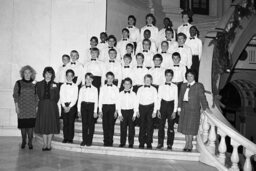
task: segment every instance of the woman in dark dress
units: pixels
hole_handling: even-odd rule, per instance
[[[178,128],[178,132],[185,134],[186,145],[185,146],[184,151],[186,151],[191,152],[193,147],[192,143],[193,137],[193,136],[197,135],[200,123],[200,116],[201,112],[200,111],[201,109],[210,111],[206,97],[204,93],[205,93],[204,87],[202,83],[195,82],[196,77],[196,73],[192,70],[188,70],[186,74],[187,83],[183,83],[181,87],[178,104],[178,114],[180,115]]]
[[[20,71],[21,80],[16,81],[14,88],[13,95],[15,106],[16,112],[18,116],[18,128],[21,130],[22,140],[21,148],[24,149],[26,144],[27,138],[28,136],[28,145],[29,149],[33,149],[32,141],[33,137],[33,129],[35,126],[36,115],[37,105],[38,100],[36,92],[35,79],[36,72],[35,71],[32,67],[27,65],[27,66],[22,67]]]
[[[55,77],[55,73],[52,67],[46,67],[43,72],[43,74],[44,80],[41,81],[37,83],[37,92],[39,100],[38,106],[38,110],[36,120],[35,132],[43,135],[43,146],[42,150],[45,151],[50,151],[51,149],[51,143],[53,135],[54,134],[59,134],[60,130],[59,121],[59,113],[57,104],[59,99],[59,89],[56,83],[53,81]]]

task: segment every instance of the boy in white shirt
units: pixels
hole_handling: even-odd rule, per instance
[[[67,65],[70,61],[70,56],[66,54],[65,54],[63,55],[62,56],[62,62],[63,64],[59,67],[56,76],[57,74],[56,78],[56,82],[58,82],[58,86],[60,87],[65,81],[66,83],[66,70],[67,66],[66,68]]]
[[[119,50],[121,57],[121,61],[123,57],[126,53],[126,47],[128,43],[132,43],[131,42],[129,38],[129,30],[127,28],[123,28],[125,29],[122,29],[122,38],[121,40],[117,42],[117,49]]]
[[[163,51],[159,52],[162,56],[163,58],[163,60],[161,66],[166,69],[169,69],[172,65],[173,64],[172,61],[172,53],[171,55],[168,51],[169,47],[169,45],[167,41],[163,41],[161,44],[161,50]]]
[[[133,15],[129,15],[131,16],[128,16],[128,26],[126,27],[129,31],[130,34],[129,34],[131,42],[133,42],[134,47],[134,51],[136,51],[137,45],[137,44],[140,40],[140,30],[135,26],[136,24],[136,19]]]
[[[156,20],[154,15],[150,13],[151,14],[147,14],[146,17],[146,24],[145,26],[141,28],[141,39],[143,39],[144,35],[144,31],[147,30],[149,30],[151,33],[151,37],[154,42],[157,42],[158,36],[158,28],[154,25],[156,24]]]
[[[129,54],[125,54],[123,58],[124,64],[122,67],[122,80],[120,90],[121,92],[124,88],[123,86],[125,78],[131,78],[129,79],[133,80],[134,75],[132,66],[131,65],[132,58],[131,57]]]

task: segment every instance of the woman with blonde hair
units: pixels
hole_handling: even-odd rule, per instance
[[[29,149],[33,149],[32,141],[33,137],[33,130],[35,126],[37,107],[38,100],[36,91],[35,80],[36,72],[31,66],[27,65],[23,67],[22,67],[20,71],[20,75],[21,79],[17,81],[16,82],[14,87],[13,96],[14,99],[16,112],[18,116],[18,128],[21,130],[22,140],[21,148],[24,149],[26,145],[27,138],[28,136],[28,145]]]

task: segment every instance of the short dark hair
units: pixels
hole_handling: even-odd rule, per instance
[[[155,25],[156,24],[156,20],[155,16],[151,13],[150,13],[146,15],[145,19],[147,20],[148,17],[151,17],[153,20],[152,24]],[[147,22],[146,24],[148,24]]]
[[[149,32],[151,36],[151,31],[149,29],[145,29],[147,30],[144,30],[143,34],[145,34],[145,32]]]
[[[125,32],[130,33],[128,29],[127,28],[123,28],[122,31],[122,32],[127,31]]]
[[[161,44],[162,46],[165,42],[169,47],[169,43],[166,41],[162,41]]]
[[[162,20],[165,21],[163,20],[168,20],[169,24],[168,26],[171,27],[173,26],[173,24],[169,17],[166,17]]]
[[[134,21],[134,25],[136,25],[136,19],[134,15],[129,15],[128,17],[128,21],[131,17]]]
[[[99,50],[97,47],[92,47],[94,48],[90,48],[90,51],[93,51],[98,52],[98,55],[100,51]]]
[[[105,32],[101,32],[100,35],[106,35],[104,36],[108,37],[107,33]]]
[[[136,56],[136,60],[138,56],[141,56],[144,60],[144,54],[142,53],[137,53]]]
[[[153,79],[152,75],[148,74],[147,73],[144,77],[144,80],[146,78],[150,78],[152,81]]]
[[[77,50],[72,50],[70,53],[70,54],[75,53],[79,56],[79,54]]]
[[[132,85],[132,79],[128,77],[126,77],[123,81],[123,83],[127,81],[131,83]]]
[[[192,74],[194,77],[194,79],[196,82],[198,75],[196,71],[192,69],[188,69],[185,75],[186,80],[187,79],[187,75],[190,74]]]
[[[174,56],[178,56],[180,59],[181,57],[179,52],[174,52],[172,55],[172,59]]]
[[[191,26],[190,29],[191,31],[192,28],[196,30],[197,37],[199,37],[200,33],[197,27],[195,26]]]
[[[113,48],[110,48],[108,51],[109,54],[112,50],[113,51],[117,53],[117,50]]]
[[[89,72],[85,74],[85,78],[88,77],[93,78],[93,74],[90,72]]]
[[[126,48],[128,47],[132,47],[130,48],[134,49],[134,45],[132,43],[128,43],[126,46]]]
[[[113,35],[109,35],[107,39],[107,40],[112,39],[114,39],[115,42],[117,42],[117,40],[115,36]]]
[[[167,69],[165,70],[165,74],[166,76],[169,72],[173,77],[174,73],[172,69]]]
[[[68,73],[72,73],[73,76],[75,76],[75,72],[71,69],[69,69],[66,71],[66,75],[67,77]]]
[[[184,33],[180,32],[181,33],[178,33],[177,37],[183,36],[184,39],[187,39],[187,37]]]
[[[95,40],[97,43],[98,45],[98,38],[96,36],[92,36],[90,40],[90,41]]]
[[[174,34],[174,32],[172,28],[167,28],[165,31],[165,33],[169,31],[173,33],[171,34]]]
[[[182,14],[182,19],[184,15],[188,15],[189,20],[188,21],[189,23],[193,22],[193,20],[192,15],[193,15],[191,11],[189,10],[190,11],[186,10],[184,10],[180,13]]]
[[[161,54],[158,53],[153,56],[153,60],[157,59],[158,57],[162,62],[163,60],[163,58]]]
[[[53,68],[49,66],[48,66],[44,68],[43,72],[43,76],[45,79],[45,75],[47,72],[52,74],[51,80],[52,82],[55,78],[55,72]]]
[[[131,54],[127,54],[127,53],[123,56],[123,60],[125,58],[130,58],[128,59],[132,60]]]
[[[144,44],[144,42],[149,42],[149,43],[151,47],[151,40],[149,39],[143,39],[142,44]]]
[[[62,60],[64,58],[68,58],[70,61],[70,56],[66,54],[63,54],[62,56]]]
[[[105,76],[107,77],[110,76],[115,77],[113,72],[109,71],[110,72],[107,72]]]

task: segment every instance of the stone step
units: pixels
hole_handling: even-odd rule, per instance
[[[165,150],[167,149],[158,150],[154,148],[151,150],[143,149],[138,149],[137,145],[133,147],[135,148],[119,148],[116,144],[112,147],[104,147],[102,143],[93,143],[93,145],[89,147],[86,146],[82,147],[80,146],[78,141],[74,141],[74,143],[72,144],[65,144],[61,143],[62,139],[58,138],[55,136],[52,142],[52,148],[55,149],[65,150],[69,151],[87,153],[98,154],[103,155],[122,156],[131,157],[148,158],[159,159],[174,160],[195,161],[199,161],[200,153],[196,151],[198,150],[194,150],[191,152],[183,152],[182,150],[174,149],[171,151]],[[42,144],[42,137],[38,135],[36,135],[36,140],[37,142]]]

